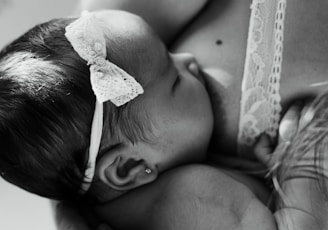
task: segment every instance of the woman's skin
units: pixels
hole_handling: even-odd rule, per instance
[[[189,52],[194,54],[208,76],[217,79],[218,83],[211,81],[214,92],[219,93],[220,99],[212,106],[223,104],[215,110],[220,122],[215,129],[218,137],[215,141],[221,151],[223,146],[228,154],[235,153],[239,117],[241,84],[243,74],[250,13],[251,0],[220,0],[218,1],[209,1],[208,5],[175,43],[172,47],[173,52]],[[328,61],[328,28],[325,24],[328,20],[328,1],[322,0],[312,2],[305,0],[288,0],[287,3],[284,36],[284,45],[280,92],[284,112],[292,99],[296,99],[306,95],[312,94],[316,95],[326,89],[327,85]],[[327,82],[321,86],[314,87],[309,85],[321,82]]]
[[[216,128],[220,143],[217,147],[230,154],[235,152],[236,140],[239,117],[240,88],[243,72],[250,12],[249,7],[252,0],[222,0],[218,1],[210,1],[205,8],[172,46],[171,50],[175,52],[189,52],[194,54],[212,83],[215,92],[219,92],[221,106],[216,109],[217,121]],[[201,216],[205,219],[196,219],[203,223],[213,223],[212,227],[220,226],[218,215],[222,217],[229,223],[229,218],[239,217],[243,220],[252,220],[246,214],[247,207],[232,207],[229,202],[249,194],[250,190],[236,180],[232,180],[225,172],[219,171],[207,166],[194,165],[172,171],[165,174],[157,181],[148,187],[143,187],[137,190],[142,198],[143,189],[154,189],[153,195],[162,192],[167,195],[155,201],[150,197],[146,197],[142,203],[132,203],[133,210],[143,209],[138,214],[151,213],[154,221],[158,219],[154,215],[171,209],[172,216],[167,217],[174,218],[173,213],[184,213],[185,209],[190,211],[186,213],[191,217]],[[316,87],[308,86],[314,83],[327,81],[326,77],[328,56],[328,44],[324,38],[328,35],[328,29],[325,25],[327,14],[328,4],[322,0],[312,2],[305,0],[288,0],[287,4],[285,30],[284,55],[280,91],[284,110],[292,99],[309,94],[316,94],[325,88],[324,86]],[[160,25],[157,30],[168,43],[174,40],[180,29],[196,14],[197,9],[187,17],[183,18],[172,31],[168,34],[160,30]],[[108,8],[122,8],[126,0],[119,3],[98,0],[88,5],[88,1],[84,1],[89,10]],[[267,226],[271,225],[273,220],[270,212],[259,212],[261,219],[270,222]],[[256,210],[262,210],[261,203],[256,201],[253,213],[257,214]],[[219,198],[227,196],[231,198],[224,203],[219,203]],[[210,211],[214,215],[200,215],[202,210]],[[197,3],[195,9],[201,8],[203,1],[192,1]],[[127,195],[125,203],[131,205],[131,201]],[[143,221],[142,216],[135,215],[136,220]],[[229,179],[230,187],[225,182],[225,178]],[[153,223],[147,219],[148,223],[150,228]],[[174,229],[180,229],[179,226],[170,226]],[[229,188],[243,188],[231,191]],[[210,204],[220,204],[214,207],[208,205]],[[183,223],[192,226],[196,223]],[[201,188],[210,188],[214,189],[199,190]],[[115,203],[109,208],[114,209]],[[204,229],[201,224],[198,229]],[[220,210],[226,211],[223,215]],[[163,229],[168,229],[164,224]],[[217,182],[215,178],[221,178]],[[157,212],[151,212],[155,208]],[[257,225],[252,229],[258,229]],[[241,223],[237,221],[236,226]]]

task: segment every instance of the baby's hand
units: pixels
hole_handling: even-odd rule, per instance
[[[280,123],[279,128],[278,139],[276,147],[277,148],[289,145],[293,139],[312,119],[313,113],[308,104],[304,104],[300,102],[296,102],[296,103],[292,105],[285,114],[282,119]],[[255,145],[254,150],[254,154],[258,160],[262,163],[268,168],[272,168],[275,163],[272,153],[274,152],[274,147],[268,135],[262,134],[259,138]]]

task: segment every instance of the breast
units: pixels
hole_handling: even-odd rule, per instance
[[[216,125],[215,132],[215,143],[220,150],[225,149],[225,151],[230,153],[235,152],[236,146],[236,139],[238,131],[239,110],[241,82],[243,73],[249,18],[250,12],[249,8],[251,0],[242,1],[238,0],[225,0],[221,1],[212,1],[197,19],[185,31],[182,35],[170,49],[174,52],[189,52],[195,55],[207,76],[214,80],[212,86],[213,92],[217,92],[215,96],[219,95],[221,104],[215,104]]]

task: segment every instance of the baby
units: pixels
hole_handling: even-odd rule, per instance
[[[8,46],[0,53],[1,143],[0,165],[1,175],[8,181],[36,194],[54,199],[67,200],[75,199],[83,194],[101,203],[110,201],[107,211],[100,205],[98,211],[110,216],[109,222],[119,229],[133,228],[176,229],[176,226],[169,228],[161,222],[143,222],[138,216],[145,213],[144,207],[136,205],[140,196],[149,203],[157,204],[165,201],[159,191],[165,191],[166,179],[160,179],[160,174],[179,165],[200,162],[204,160],[213,129],[213,118],[210,100],[196,62],[193,56],[169,54],[161,41],[146,23],[137,16],[119,11],[104,11],[84,14],[78,19],[57,19],[35,27]],[[276,224],[257,194],[256,190],[265,193],[265,189],[252,179],[233,172],[219,172],[206,168],[209,174],[219,176],[215,194],[230,195],[227,199],[230,208],[246,210],[252,209],[251,215],[242,216],[238,225],[248,229],[253,229],[260,224],[267,229],[276,229]],[[218,219],[228,228],[236,227],[226,214],[222,213]],[[278,228],[283,229],[284,225],[278,216]],[[262,219],[255,219],[257,215],[268,219],[263,223]],[[201,182],[201,178],[195,173],[196,181]],[[175,172],[179,182],[179,167]],[[182,229],[189,229],[186,225],[182,225]],[[266,159],[260,150],[259,155]],[[154,209],[163,210],[156,205]],[[213,220],[212,224],[217,226],[217,222]]]
[[[208,96],[198,73],[196,61],[190,55],[170,55],[155,34],[136,16],[120,12],[103,12],[89,15],[91,19],[97,15],[101,18],[99,24],[100,30],[104,30],[103,39],[96,36],[85,39],[93,45],[107,47],[107,59],[119,66],[118,76],[122,75],[123,83],[128,75],[134,76],[138,82],[129,83],[137,95],[145,91],[132,101],[119,106],[111,102],[104,103],[104,129],[96,123],[92,135],[102,136],[100,145],[98,157],[105,161],[97,161],[97,173],[112,180],[113,186],[127,186],[131,189],[156,178],[157,173],[183,163],[199,161],[203,159],[212,130],[213,118]],[[71,198],[78,194],[83,180],[89,152],[91,125],[102,113],[95,103],[95,97],[90,86],[90,71],[85,61],[74,50],[65,36],[65,28],[74,20],[68,19],[54,21],[36,27],[9,46],[1,54],[1,76],[2,86],[1,97],[6,108],[3,108],[5,129],[2,134],[6,144],[2,148],[1,168],[5,178],[22,187],[43,196],[60,199]],[[109,81],[106,85],[118,85],[113,90],[124,92],[126,89],[119,84],[117,79],[113,79],[114,83]],[[21,141],[18,145],[9,144],[18,139]],[[92,87],[104,87],[100,78],[98,85]],[[71,33],[85,29],[83,25]],[[86,20],[87,25],[98,21]],[[14,118],[9,114],[18,111]],[[149,174],[145,173],[145,169],[152,170]],[[90,66],[94,69],[101,68],[95,65]],[[93,76],[101,75],[97,70]],[[107,165],[111,168],[102,172]],[[93,47],[85,46],[93,52]],[[48,175],[38,173],[48,171]],[[31,167],[18,167],[27,164]],[[93,120],[94,109],[97,111]],[[111,68],[105,71],[115,71]],[[105,160],[105,155],[111,157]]]

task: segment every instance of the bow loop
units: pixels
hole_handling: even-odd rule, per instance
[[[97,99],[101,103],[109,100],[118,107],[130,101],[139,95],[143,93],[143,88],[132,76],[116,65],[106,60],[106,42],[105,35],[101,26],[101,21],[92,13],[84,12],[81,17],[66,27],[66,33],[65,35],[70,42],[74,49],[79,55],[82,58],[90,65],[90,79],[92,88]]]

